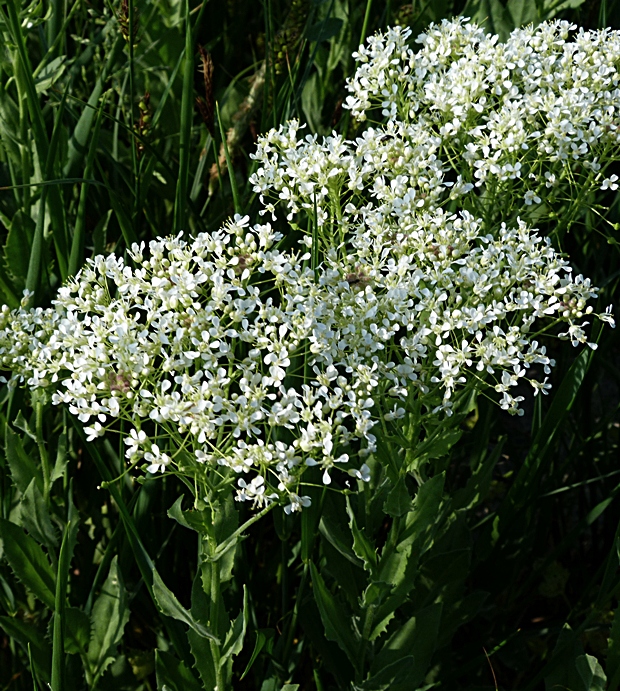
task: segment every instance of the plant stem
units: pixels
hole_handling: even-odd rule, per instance
[[[39,400],[35,405],[36,427],[36,435],[38,448],[42,465],[43,475],[43,484],[44,482],[43,494],[45,505],[47,506],[49,502],[49,496],[51,484],[51,476],[49,460],[43,436],[43,423],[42,419],[43,405]]]
[[[277,505],[272,503],[253,516],[241,526],[224,541],[213,550],[210,556],[210,561],[214,562],[221,558],[243,532],[274,508]]]
[[[213,560],[210,565],[211,569],[211,576],[210,583],[211,587],[210,600],[210,626],[213,632],[218,630],[219,609],[220,587],[220,565]],[[210,646],[215,672],[216,686],[214,691],[225,691],[225,681],[221,664],[220,644],[218,640],[210,640]],[[216,550],[214,541],[210,545],[210,551],[214,554]]]

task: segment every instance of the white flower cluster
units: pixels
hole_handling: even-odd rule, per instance
[[[376,427],[395,426],[415,408],[427,415],[451,414],[460,396],[472,390],[496,389],[502,409],[521,414],[515,387],[536,366],[548,375],[553,364],[538,334],[560,323],[566,327],[559,337],[587,344],[586,328],[596,290],[583,276],[573,277],[569,263],[517,213],[498,218],[497,198],[484,190],[491,176],[519,191],[528,209],[573,173],[547,171],[532,187],[522,171],[534,170],[534,160],[561,167],[577,158],[599,187],[615,185],[615,176],[598,180],[618,135],[612,122],[619,101],[611,55],[620,55],[616,34],[580,34],[576,44],[565,44],[568,25],[557,23],[515,33],[504,46],[472,26],[458,21],[429,29],[417,54],[406,48],[407,30],[396,28],[360,49],[348,106],[362,119],[379,95],[386,123],[368,129],[353,143],[336,134],[325,139],[302,135],[295,120],[259,140],[252,185],[275,223],[278,204],[285,207],[290,229],[302,250],[282,250],[282,237],[269,223],[250,226],[249,218],[237,216],[218,232],[186,241],[180,236],[131,247],[129,264],[115,255],[95,257],[60,293],[51,309],[2,309],[0,316],[0,366],[31,387],[52,387],[54,404],[64,403],[84,424],[91,440],[111,429],[125,429],[126,458],[149,471],[220,475],[222,483],[236,482],[237,498],[259,508],[279,500],[289,513],[308,505],[301,478],[308,467],[318,466],[327,485],[336,467],[361,481],[369,481],[368,457],[376,450]],[[586,76],[596,72],[600,91],[590,97],[587,111],[571,105],[584,95]],[[551,388],[546,380],[530,380],[535,395]],[[563,111],[557,97],[559,88],[571,94]],[[614,325],[611,311],[596,316]]]
[[[511,205],[540,205],[546,189],[570,184],[588,190],[609,188],[615,181],[604,176],[602,170],[618,153],[620,141],[620,32],[607,29],[576,32],[571,42],[568,38],[578,27],[560,20],[514,30],[505,43],[462,18],[432,26],[416,39],[422,48],[416,52],[407,46],[411,31],[397,26],[374,37],[354,55],[359,67],[348,85],[350,93],[345,104],[360,121],[379,111],[390,125],[426,133],[441,164],[435,163],[463,191],[486,186],[494,204],[506,212]],[[470,195],[472,205],[481,198]]]
[[[568,222],[593,190],[617,189],[616,175],[606,177],[605,168],[620,155],[620,31],[577,32],[573,41],[566,40],[576,27],[560,20],[515,30],[504,43],[463,19],[434,24],[416,40],[423,45],[417,52],[409,48],[410,29],[397,26],[373,37],[354,54],[358,64],[345,105],[360,122],[372,117],[381,121],[367,128],[355,141],[346,141],[336,133],[322,141],[313,136],[299,137],[299,123],[290,123],[260,140],[256,157],[260,165],[252,180],[268,211],[274,214],[276,202],[286,204],[290,221],[301,210],[316,214],[320,226],[344,212],[337,200],[346,200],[357,209],[370,197],[380,213],[391,213],[393,205],[410,213],[458,201],[460,207],[483,219],[489,232],[503,220],[555,218],[553,202],[572,198],[575,206],[561,211]]]

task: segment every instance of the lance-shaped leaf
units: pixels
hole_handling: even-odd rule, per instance
[[[12,569],[21,582],[40,600],[53,611],[55,599],[56,578],[48,559],[36,541],[25,533],[22,528],[7,520],[0,518],[0,538],[3,542],[4,554]]]
[[[182,606],[174,594],[167,587],[163,582],[157,571],[153,569],[153,591],[155,599],[159,608],[162,613],[186,624],[194,631],[201,636],[213,640],[218,640],[208,627],[195,620],[191,613]]]
[[[114,659],[114,654],[123,634],[124,628],[129,618],[129,610],[124,586],[117,564],[117,557],[114,557],[111,564],[109,574],[101,592],[94,604],[91,617],[92,628],[87,657],[93,676],[97,678]]]
[[[360,641],[359,636],[351,627],[351,620],[342,605],[326,586],[323,579],[312,562],[310,562],[314,597],[319,610],[325,631],[326,638],[337,643],[355,667],[359,664],[359,653]]]
[[[198,683],[190,669],[182,662],[178,660],[171,654],[157,649],[156,654],[156,664],[157,688],[163,691],[203,691],[199,683]]]

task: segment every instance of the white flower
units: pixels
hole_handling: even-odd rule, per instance
[[[84,430],[87,436],[87,442],[90,442],[104,434],[106,430],[102,426],[99,422],[95,422],[91,427],[85,427]]]
[[[612,311],[614,305],[609,305],[605,310],[604,314],[599,314],[598,317],[601,321],[608,323],[613,328],[615,328],[615,322]]]
[[[154,474],[158,472],[164,472],[171,461],[170,457],[166,454],[161,452],[157,444],[152,444],[150,451],[144,454],[144,459],[151,464],[145,468],[147,472]]]
[[[617,182],[619,178],[614,174],[608,178],[604,179],[600,187],[601,190],[605,190],[609,189],[613,191],[617,190],[618,186]]]
[[[290,504],[284,506],[284,512],[287,514],[300,511],[304,508],[308,508],[311,504],[311,500],[309,496],[301,496],[301,497],[296,494],[292,494],[289,496]]]
[[[529,380],[534,389],[534,396],[536,396],[539,392],[545,395],[547,395],[552,386],[550,383],[547,383],[548,379],[546,377],[543,382],[532,379]]]
[[[541,198],[532,191],[528,190],[525,194],[524,201],[526,205],[539,204],[541,203]]]
[[[370,469],[368,465],[364,463],[359,469],[349,469],[348,474],[364,482],[369,482],[371,478]]]

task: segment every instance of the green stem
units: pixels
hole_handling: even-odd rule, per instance
[[[210,586],[211,584],[210,603],[210,627],[215,633],[218,629],[220,588],[220,569],[219,565],[216,561],[212,561],[210,565],[211,571]],[[215,689],[218,691],[225,691],[225,680],[221,664],[220,665],[221,657],[219,639],[209,641],[211,650],[215,672],[216,685]],[[214,543],[210,543],[210,552],[214,555],[218,548],[214,548]]]
[[[43,436],[43,404],[39,401],[35,404],[36,430],[37,445],[39,452],[42,465],[44,489],[43,494],[45,505],[49,505],[49,498],[51,483],[51,472],[49,459]]]
[[[365,13],[362,30],[360,38],[359,44],[362,45],[366,39],[368,27],[371,8],[372,4],[372,0],[367,0],[366,8]]]
[[[267,506],[243,524],[223,542],[214,549],[210,556],[210,561],[215,562],[221,558],[236,541],[241,534],[254,523],[258,521],[277,505],[272,503]]]

